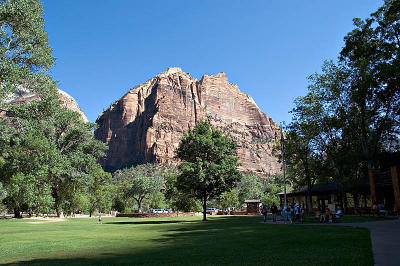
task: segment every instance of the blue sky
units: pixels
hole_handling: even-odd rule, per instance
[[[343,37],[353,29],[352,18],[357,17],[365,18],[384,3],[380,0],[288,0],[284,1],[272,0],[154,0],[150,1],[108,0],[41,0],[44,4],[46,29],[56,62],[52,70],[53,77],[60,82],[59,87],[74,97],[90,121],[94,122],[100,113],[134,86],[143,82],[169,67],[178,66],[198,79],[204,74],[226,73],[230,82],[237,84],[242,91],[252,96],[260,108],[276,122],[290,121],[291,116],[288,112],[293,108],[293,100],[307,92],[307,76],[319,71],[324,59],[336,59],[343,44]]]

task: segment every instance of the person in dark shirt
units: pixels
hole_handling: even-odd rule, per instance
[[[276,222],[276,217],[278,210],[277,206],[276,206],[274,202],[271,207],[271,210],[270,210],[272,214],[273,222]]]
[[[264,217],[264,223],[266,223],[267,219],[267,217],[268,209],[266,204],[263,204],[262,211],[262,213]]]

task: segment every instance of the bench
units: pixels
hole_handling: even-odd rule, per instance
[[[354,213],[360,216],[368,214],[370,217],[371,213],[374,217],[374,214],[378,213],[373,211],[375,210],[371,210],[371,208],[356,208],[354,211],[356,212]]]

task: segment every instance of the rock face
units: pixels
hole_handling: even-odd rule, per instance
[[[261,112],[251,97],[241,92],[237,86],[229,83],[225,74],[221,73],[214,75],[204,75],[200,81],[192,77],[178,68],[170,68],[146,82],[135,87],[113,104],[99,116],[97,120],[98,128],[95,133],[96,138],[108,144],[109,148],[107,155],[101,163],[107,171],[111,171],[128,166],[147,162],[176,163],[175,153],[184,131],[194,127],[196,122],[206,119],[215,127],[230,135],[238,144],[237,151],[241,163],[240,170],[253,172],[265,177],[281,172],[281,167],[276,158],[272,156],[272,148],[276,138],[279,134],[279,126],[265,114]]]
[[[12,95],[10,95],[6,102],[10,103],[11,104],[18,104],[22,102],[28,102],[34,100],[38,100],[39,96],[36,94],[28,90],[23,88],[19,88],[17,92]],[[80,108],[74,98],[67,93],[59,89],[58,90],[58,96],[60,100],[62,100],[64,107],[71,110],[78,112],[81,116],[81,118],[84,122],[88,122],[88,120],[86,116]],[[3,113],[0,113],[0,117],[5,115],[4,111]]]

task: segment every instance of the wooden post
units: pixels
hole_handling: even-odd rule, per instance
[[[375,173],[371,171],[369,171],[369,175],[370,187],[371,196],[372,206],[376,204],[377,204],[376,190]]]
[[[400,211],[400,166],[398,165],[396,166],[392,166],[391,169],[392,183],[394,192],[395,206],[395,210],[398,214]]]

